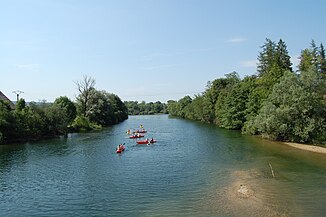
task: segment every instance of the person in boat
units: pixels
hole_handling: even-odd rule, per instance
[[[149,141],[149,139],[147,137],[145,141],[148,143]]]
[[[153,136],[150,141],[150,143],[153,143],[154,141]]]

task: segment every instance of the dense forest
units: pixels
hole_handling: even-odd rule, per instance
[[[147,103],[144,101],[143,100],[140,104],[138,101],[126,101],[124,102],[128,109],[128,114],[131,115],[145,115],[162,114],[166,114],[167,112],[167,105],[164,103],[159,102],[161,101],[154,102],[156,103],[151,102]]]
[[[128,118],[127,108],[117,95],[101,91],[95,89],[95,79],[85,76],[83,80],[76,82],[79,93],[76,102],[72,102],[68,97],[64,96],[59,97],[52,103],[36,103],[32,102],[27,104],[24,99],[20,99],[16,104],[13,110],[7,101],[0,100],[0,144],[19,141],[26,141],[61,135],[66,135],[70,132],[86,131],[112,125],[120,122]]]
[[[204,92],[193,97],[186,96],[178,101],[168,100],[168,110],[169,114],[174,116],[216,124],[220,127],[230,129],[242,130],[243,133],[255,135],[261,135],[266,138],[282,141],[287,141],[305,143],[313,143],[326,144],[326,67],[325,50],[323,44],[317,46],[313,40],[309,47],[301,51],[300,60],[297,70],[293,70],[286,44],[283,40],[275,42],[267,38],[258,55],[257,73],[253,75],[241,79],[236,72],[226,74],[224,78],[220,78],[208,83]]]

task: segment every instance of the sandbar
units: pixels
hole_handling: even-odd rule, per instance
[[[326,149],[325,147],[310,145],[308,145],[296,143],[285,142],[285,144],[290,146],[296,148],[303,150],[319,153],[326,154]]]

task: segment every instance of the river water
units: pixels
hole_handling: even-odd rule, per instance
[[[296,149],[282,144],[242,135],[237,131],[222,130],[212,125],[178,119],[169,118],[166,114],[152,116],[131,116],[124,122],[98,132],[71,135],[67,138],[61,138],[26,144],[0,146],[0,216],[326,216],[326,156]],[[126,130],[138,128],[141,123],[148,131],[147,137],[159,140],[153,145],[136,145],[136,140],[129,139]],[[126,149],[122,154],[115,154],[115,147],[120,143],[125,143]],[[248,194],[238,193],[240,186],[245,186]],[[273,170],[275,178],[271,175]]]

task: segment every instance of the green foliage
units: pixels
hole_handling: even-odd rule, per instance
[[[266,43],[262,47],[263,50],[260,53],[258,57],[258,63],[257,68],[259,80],[258,78],[257,83],[260,89],[265,89],[259,91],[260,93],[267,92],[261,96],[266,97],[262,99],[265,100],[270,93],[274,85],[279,82],[280,79],[283,75],[285,71],[292,71],[290,59],[285,42],[281,38],[277,44],[269,39],[266,39]]]
[[[167,105],[164,103],[159,102],[161,101],[154,102],[156,103],[151,102],[147,103],[144,101],[143,100],[140,104],[138,101],[126,101],[124,102],[128,109],[128,114],[131,115],[145,115],[162,114],[166,114],[167,112]]]
[[[322,84],[317,72],[311,70],[303,73],[299,76],[289,72],[283,77],[280,83],[274,86],[272,93],[264,104],[259,113],[249,124],[248,131],[257,131],[264,136],[271,139],[282,140],[297,142],[303,142],[303,143],[316,141],[321,142],[325,141],[326,123],[326,105],[319,90],[319,88]]]
[[[259,54],[258,59],[257,71],[259,72],[259,77],[266,77],[264,76],[280,78],[284,74],[280,73],[275,73],[274,70],[279,71],[292,71],[291,63],[289,53],[288,55],[287,47],[284,41],[281,38],[277,44],[271,40],[267,38],[265,43],[262,47],[261,46],[262,50]],[[271,73],[275,75],[273,76],[267,75]]]
[[[167,103],[167,110],[169,114],[169,115],[174,116],[178,116],[178,113],[180,109],[179,110],[179,105],[177,101],[171,100],[170,99]]]
[[[24,99],[22,98],[18,100],[15,106],[15,109],[19,111],[23,110],[26,106],[26,103]]]
[[[99,91],[93,88],[92,95],[88,98],[87,103],[87,110],[85,118],[87,118],[89,121],[98,125],[107,126],[115,124],[120,122],[128,118],[127,108],[117,95],[108,93],[105,91]],[[83,115],[82,111],[79,115]],[[79,104],[80,106],[82,108],[82,104]]]
[[[231,86],[238,82],[239,82],[240,78],[236,72],[231,72],[233,73],[225,74],[226,78],[221,78],[217,79],[212,82],[208,82],[207,88],[204,94],[203,95],[203,116],[202,120],[209,123],[218,123],[215,110],[220,106],[218,105],[216,106],[217,103],[220,104],[222,103],[217,99],[221,99],[220,95],[225,93]]]
[[[83,80],[75,82],[76,85],[79,92],[79,94],[77,98],[77,104],[78,114],[82,114],[86,118],[89,113],[93,104],[90,102],[94,96],[96,92],[96,90],[94,87],[96,82],[94,81],[96,80],[92,78],[84,75]]]
[[[311,44],[311,48],[303,50],[299,67],[301,74],[297,74],[293,73],[290,60],[285,42],[280,39],[278,43],[266,38],[266,43],[262,46],[262,50],[259,54],[257,67],[258,75],[247,77],[241,80],[235,72],[228,74],[223,78],[216,79],[212,82],[208,82],[205,92],[201,95],[195,96],[194,100],[187,96],[177,101],[170,100],[167,107],[169,114],[174,116],[216,124],[221,127],[229,129],[241,129],[243,133],[256,134],[260,134],[267,138],[281,140],[300,142],[311,142],[326,143],[326,85],[325,66],[326,64],[324,46],[317,47],[313,41]]]
[[[71,123],[75,118],[77,114],[77,110],[74,102],[72,102],[69,98],[65,96],[62,96],[55,99],[54,104],[57,105],[64,110],[64,116],[67,120],[68,123]]]
[[[186,112],[187,114],[188,107],[192,102],[192,98],[190,96],[186,96],[182,98],[178,101],[179,109],[178,116],[184,118],[186,117]]]
[[[15,132],[15,128],[14,124],[15,122],[14,118],[13,113],[11,110],[9,103],[0,99],[0,144],[3,143],[7,142],[13,135],[14,130]]]
[[[102,128],[101,126],[95,123],[90,122],[89,119],[83,116],[77,116],[73,122],[72,124],[72,128],[76,131],[80,132],[84,132],[93,130],[97,130]]]
[[[204,114],[203,107],[203,100],[204,100],[203,96],[200,95],[196,95],[194,99],[192,100],[191,104],[189,104],[186,108],[185,114],[185,118],[192,120],[203,121]]]
[[[309,49],[308,48],[301,51],[301,53],[299,66],[298,66],[300,71],[306,71],[313,67],[313,61],[314,57],[313,56],[313,52]]]
[[[85,117],[89,122],[99,126],[107,126],[115,124],[120,122],[128,118],[128,110],[126,106],[117,95],[111,94],[104,91],[100,91],[95,89],[95,80],[89,77],[85,76],[83,81],[76,83],[80,93],[77,99],[77,115]]]
[[[317,47],[314,41],[312,40],[310,48],[307,48],[301,51],[300,60],[299,67],[298,65],[299,71],[308,71],[311,69],[317,71],[319,76],[323,78],[324,79],[326,79],[326,65],[325,50],[323,44],[320,45],[320,47]]]
[[[103,91],[99,91],[94,88],[95,80],[84,76],[84,81],[77,84],[80,91],[79,97],[77,99],[78,117],[75,103],[66,97],[62,96],[56,99],[54,103],[33,103],[26,104],[24,99],[20,99],[17,103],[13,111],[8,102],[0,101],[0,143],[16,142],[34,140],[47,137],[52,137],[60,135],[66,135],[70,132],[75,131],[87,131],[97,129],[101,129],[102,126],[106,126],[118,123],[128,118],[127,108],[118,96]]]
[[[242,81],[237,83],[231,87],[230,91],[224,91],[225,95],[221,95],[222,97],[217,101],[221,102],[221,105],[217,104],[216,111],[217,120],[217,124],[221,127],[229,129],[241,129],[246,120],[248,109],[247,111],[247,106],[249,99],[249,95],[253,89],[255,81],[255,77],[245,77]]]
[[[326,79],[326,63],[325,50],[323,44],[320,45],[319,58],[319,71],[323,78],[324,79]]]

